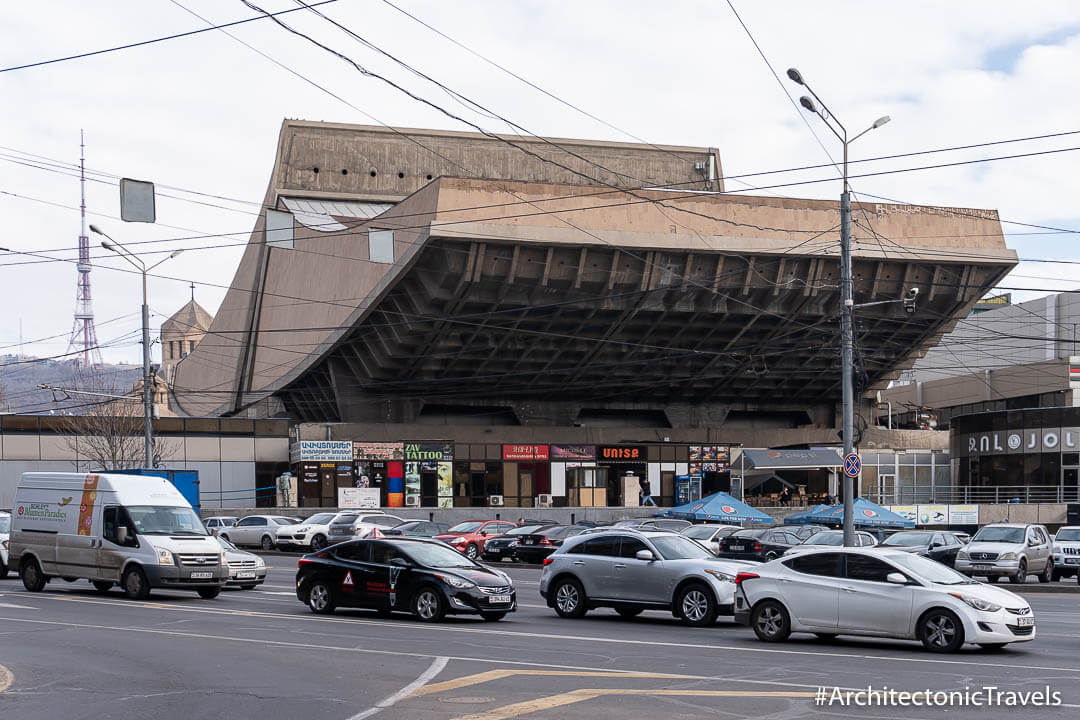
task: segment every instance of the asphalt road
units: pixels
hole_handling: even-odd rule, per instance
[[[929,655],[915,643],[854,639],[826,642],[799,636],[781,645],[761,644],[749,630],[722,620],[714,629],[685,628],[666,613],[652,612],[628,621],[607,610],[594,611],[583,620],[560,620],[538,597],[538,570],[514,569],[521,609],[497,624],[462,618],[432,626],[402,616],[384,620],[367,611],[346,611],[328,618],[311,614],[293,595],[294,558],[270,557],[270,577],[259,591],[228,591],[211,601],[190,594],[159,592],[146,602],[127,601],[118,591],[98,596],[87,583],[52,582],[42,594],[27,594],[16,577],[0,581],[0,719],[18,720],[249,718],[303,720],[358,720],[365,717],[494,720],[519,716],[535,720],[587,717],[592,720],[771,717],[776,718],[998,718],[1018,712],[1030,718],[1075,717],[1080,713],[1080,594],[1030,594],[1038,623],[1038,640],[991,653],[974,647],[950,656]],[[1060,690],[1061,708],[952,708],[815,706],[818,686],[910,690],[972,690],[989,685],[1004,691]]]

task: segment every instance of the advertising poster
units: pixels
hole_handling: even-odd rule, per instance
[[[730,468],[730,448],[726,446],[708,446],[690,445],[689,449],[690,475],[700,475],[704,472],[727,472]]]
[[[590,461],[596,458],[596,445],[551,445],[549,455],[552,460]]]
[[[888,508],[893,512],[909,521],[917,522],[918,510],[918,506],[912,505],[895,505]]]
[[[412,502],[419,506],[419,498],[421,490],[420,463],[416,462],[405,462],[405,502],[409,505],[408,496],[415,496],[417,499]]]
[[[979,506],[976,504],[957,504],[948,506],[949,525],[977,525],[979,521]]]
[[[917,515],[917,525],[944,525],[948,523],[948,507],[945,505],[919,505]]]
[[[344,487],[338,489],[338,504],[340,508],[369,509],[377,509],[379,506],[380,494],[378,488],[358,488]]]
[[[439,462],[437,465],[437,474],[438,478],[437,491],[438,498],[452,498],[453,492],[452,463],[446,462]]]

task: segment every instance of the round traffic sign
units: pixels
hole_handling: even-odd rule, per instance
[[[861,468],[861,461],[860,456],[856,453],[851,453],[844,457],[844,473],[848,476],[853,478],[859,475]]]

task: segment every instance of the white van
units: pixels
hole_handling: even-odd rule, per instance
[[[164,478],[118,474],[24,473],[16,490],[10,540],[10,567],[17,569],[26,589],[33,592],[41,591],[49,580],[58,576],[66,580],[89,579],[100,593],[118,583],[130,599],[145,599],[153,588],[196,590],[202,598],[215,598],[230,575],[221,546],[208,534],[195,511],[177,489]]]

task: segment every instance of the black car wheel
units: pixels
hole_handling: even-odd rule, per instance
[[[110,581],[92,581],[93,586],[97,592],[102,593],[106,593],[113,587],[114,583]]]
[[[273,538],[268,535],[264,535],[261,539],[261,548],[265,551],[272,551],[275,547],[275,543]]]
[[[150,587],[144,572],[139,566],[132,566],[125,571],[122,577],[121,584],[126,596],[130,599],[137,600],[143,600],[149,597],[150,593]]]
[[[927,612],[920,620],[917,627],[917,634],[926,649],[935,652],[952,652],[958,650],[964,643],[964,632],[962,624],[958,617],[950,610],[939,608]]]
[[[751,626],[759,639],[768,642],[779,642],[787,639],[790,634],[790,617],[785,607],[780,603],[774,600],[765,600],[756,605],[751,614]]]
[[[504,611],[502,612],[486,613],[482,614],[483,620],[487,622],[494,622],[502,620],[508,613]]]
[[[307,595],[307,603],[312,612],[319,614],[332,614],[336,604],[333,590],[324,580],[315,580],[309,587]]]
[[[479,553],[478,549],[476,545],[470,542],[467,546],[464,552],[465,556],[471,560],[475,560]]]
[[[320,534],[312,538],[311,543],[311,548],[313,552],[319,551],[327,547],[328,543],[326,536]]]
[[[695,583],[687,586],[681,590],[677,598],[675,605],[679,612],[680,618],[686,623],[693,626],[709,626],[714,624],[718,612],[716,603],[711,591],[706,586]]]
[[[419,589],[413,599],[413,612],[418,619],[427,622],[436,622],[442,620],[446,611],[445,603],[440,592],[435,587],[427,586]]]
[[[1039,583],[1048,583],[1056,579],[1054,571],[1054,566],[1052,558],[1048,558],[1043,573],[1038,576]]]
[[[198,588],[197,592],[200,597],[204,599],[214,599],[221,593],[221,587],[214,587],[206,587]]]
[[[20,567],[20,576],[27,591],[34,592],[39,592],[43,590],[47,582],[47,578],[42,571],[36,559],[31,557],[23,560]]]
[[[557,582],[552,589],[554,597],[554,607],[558,615],[565,618],[580,618],[585,615],[587,609],[585,593],[580,583],[571,578],[566,578]]]
[[[764,562],[768,562],[776,559],[778,556],[776,552],[770,551],[764,555]]]
[[[1013,584],[1023,584],[1026,582],[1027,572],[1027,565],[1025,559],[1021,558],[1018,566],[1018,570],[1016,574],[1012,576],[1009,576],[1009,582]]]

